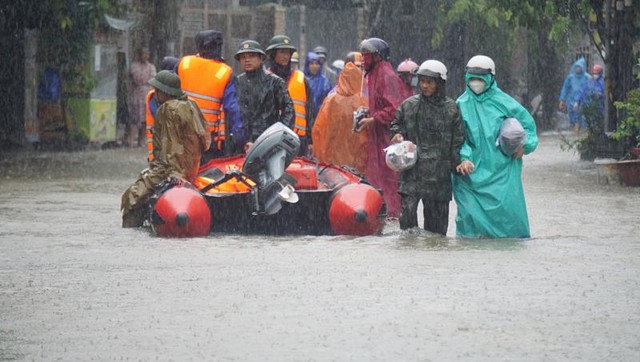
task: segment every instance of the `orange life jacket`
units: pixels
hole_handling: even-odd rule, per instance
[[[219,61],[191,55],[183,57],[178,66],[178,73],[181,80],[181,87],[188,97],[196,102],[209,126],[209,130],[212,134],[212,140],[216,144],[218,149],[222,149],[222,143],[226,138],[226,128],[222,102],[224,91],[232,75],[232,68],[229,66]]]
[[[305,77],[303,72],[295,69],[289,77],[288,88],[289,94],[293,102],[295,113],[295,119],[294,132],[300,136],[306,136],[307,132],[306,105],[307,99],[305,83]]]
[[[146,144],[148,152],[148,162],[154,161],[153,146],[153,135],[152,131],[154,123],[154,118],[150,110],[150,102],[152,98],[155,94],[155,90],[153,89],[148,92],[146,99],[146,114],[145,118],[146,122]]]

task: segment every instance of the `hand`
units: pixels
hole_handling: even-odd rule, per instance
[[[314,154],[313,150],[314,152],[313,144],[309,144],[307,148],[307,156],[311,158],[311,156],[312,158]]]
[[[566,104],[562,101],[560,101],[558,107],[560,111],[565,111],[566,109]]]
[[[247,153],[248,153],[249,149],[253,146],[253,143],[251,142],[247,142],[244,147],[244,152]]]
[[[473,163],[472,162],[468,160],[464,160],[456,167],[456,171],[461,174],[463,175],[467,175],[473,172],[475,167]]]
[[[522,147],[520,147],[517,151],[512,154],[512,158],[516,159],[521,158],[523,157],[524,153],[524,151]]]
[[[576,101],[573,106],[573,111],[578,111],[579,107],[579,105]]]
[[[402,134],[395,134],[390,141],[391,144],[394,144],[399,143],[403,141],[403,137]]]
[[[360,122],[360,127],[356,130],[359,132],[367,128],[376,121],[374,119],[373,117],[366,117],[368,118],[363,118]]]

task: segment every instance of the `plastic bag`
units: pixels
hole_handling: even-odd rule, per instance
[[[499,135],[496,141],[496,146],[500,148],[505,155],[511,156],[522,148],[526,139],[525,131],[520,122],[514,118],[506,118],[503,122],[501,126]]]
[[[356,111],[353,112],[353,131],[356,132],[360,132],[359,127],[360,129],[360,121],[367,116],[368,111],[367,109],[363,107],[359,107]]]
[[[384,149],[386,155],[385,160],[388,167],[395,171],[401,172],[411,168],[417,163],[417,148],[415,144],[410,141],[403,141],[392,145],[391,145]]]

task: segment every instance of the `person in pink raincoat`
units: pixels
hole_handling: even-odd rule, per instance
[[[154,64],[149,62],[150,54],[148,47],[138,48],[136,60],[131,63],[129,73],[131,84],[131,89],[128,106],[130,115],[127,146],[132,147],[142,147],[146,139],[146,99],[148,92],[153,88],[147,83],[156,76],[156,69]]]
[[[384,150],[389,144],[389,136],[390,124],[393,120],[395,111],[400,104],[411,95],[407,90],[402,81],[396,74],[394,69],[388,60],[390,51],[388,44],[384,40],[377,38],[370,38],[364,40],[359,46],[364,59],[364,66],[368,83],[368,92],[369,100],[368,115],[360,121],[360,130],[366,129],[368,134],[366,176],[369,181],[373,186],[382,189],[388,213],[388,218],[398,218],[401,210],[401,201],[398,191],[398,173],[388,168],[386,164]]]

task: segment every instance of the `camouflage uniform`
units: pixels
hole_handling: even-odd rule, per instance
[[[143,170],[135,183],[126,190],[121,199],[121,208],[123,212],[123,227],[136,227],[141,226],[146,216],[149,196],[153,192],[156,185],[171,176],[193,181],[198,172],[201,154],[209,148],[211,138],[206,121],[202,115],[196,103],[183,96],[164,102],[158,110],[155,117],[153,140],[155,158],[150,165],[150,169]]]
[[[453,100],[444,96],[440,94],[429,97],[419,94],[411,97],[404,101],[396,111],[390,130],[391,137],[398,133],[402,134],[403,138],[416,144],[418,149],[418,157],[416,165],[411,169],[401,172],[399,182],[399,192],[402,198],[402,210],[400,220],[400,225],[402,229],[417,227],[417,208],[419,201],[423,200],[425,225],[426,230],[446,235],[448,225],[449,203],[452,196],[451,173],[460,162],[459,152],[464,141],[465,129],[458,108]]]

